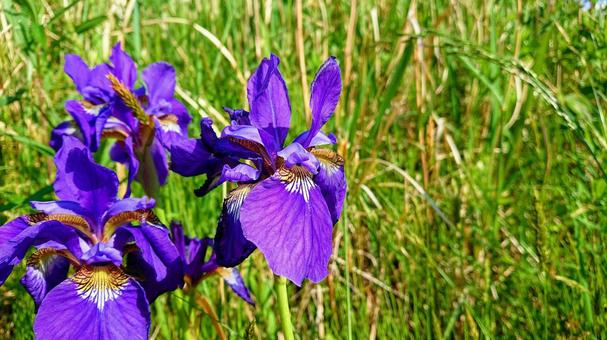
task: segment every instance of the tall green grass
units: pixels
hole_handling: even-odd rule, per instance
[[[310,82],[316,69],[329,54],[339,57],[345,85],[340,106],[326,129],[337,132],[340,152],[346,159],[349,193],[344,216],[334,229],[334,251],[330,277],[321,284],[289,288],[295,330],[300,338],[501,338],[606,337],[607,209],[607,43],[606,14],[596,10],[581,12],[576,1],[398,1],[304,1],[299,12],[295,1],[250,0],[244,1],[66,1],[0,0],[0,222],[29,211],[27,201],[52,199],[52,151],[46,146],[51,128],[67,118],[62,102],[78,96],[68,77],[62,73],[63,55],[76,52],[91,64],[105,60],[113,43],[120,40],[141,66],[163,59],[176,65],[180,96],[195,117],[191,132],[195,136],[200,116],[211,116],[221,128],[221,106],[246,106],[244,82],[261,58],[272,52],[279,55],[293,104],[295,133],[305,129],[303,78]],[[208,280],[191,293],[173,292],[154,303],[153,338],[217,338],[213,319],[202,307],[200,297],[210,301],[225,335],[235,338],[276,338],[280,324],[273,279],[259,253],[240,266],[258,304],[253,309],[234,297],[218,279]],[[203,180],[172,175],[159,200],[157,212],[165,222],[179,218],[193,236],[213,235],[224,188],[201,200],[191,193]],[[30,338],[34,310],[18,280],[22,265],[0,290],[0,338]]]

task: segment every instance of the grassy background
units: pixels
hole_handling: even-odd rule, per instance
[[[30,211],[26,201],[52,199],[53,155],[46,146],[51,128],[67,118],[62,102],[78,95],[62,68],[64,53],[78,53],[91,64],[106,60],[113,42],[122,41],[141,67],[161,59],[176,65],[180,98],[186,103],[195,121],[190,132],[194,136],[200,116],[211,116],[221,128],[221,106],[245,106],[244,82],[261,58],[272,52],[279,55],[293,105],[293,137],[305,128],[304,106],[308,85],[321,61],[333,54],[341,61],[345,87],[338,110],[326,130],[338,133],[340,151],[345,157],[350,190],[344,217],[335,228],[331,276],[320,285],[290,286],[295,328],[300,338],[534,338],[607,336],[606,292],[607,160],[607,54],[605,14],[597,9],[582,13],[576,1],[387,0],[383,1],[289,1],[255,0],[227,2],[216,0],[166,1],[0,1],[0,220]],[[177,292],[166,295],[154,304],[153,338],[217,338],[212,321],[195,296],[204,296],[214,308],[224,333],[230,337],[277,337],[280,328],[272,277],[258,253],[241,266],[258,304],[252,309],[233,296],[217,278],[207,280],[192,294]],[[192,235],[212,235],[225,188],[201,200],[191,193],[203,180],[171,175],[156,209],[163,220],[180,219]],[[0,338],[32,338],[33,305],[18,282],[23,265],[0,290]]]

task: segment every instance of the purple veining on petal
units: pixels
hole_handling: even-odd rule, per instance
[[[324,279],[328,273],[328,264],[332,249],[332,224],[330,212],[319,188],[313,182],[310,174],[306,174],[305,170],[299,168],[291,171],[280,170],[273,176],[256,185],[247,196],[240,211],[241,215],[240,219],[245,238],[254,243],[264,255],[270,267],[275,274],[285,276],[297,285],[301,285],[303,279],[307,278],[314,282],[318,282]]]
[[[138,283],[124,274],[119,268],[108,266],[92,266],[81,268],[73,277],[67,279],[50,291],[42,303],[34,322],[34,332],[37,339],[147,339],[149,335],[150,323],[150,316],[149,305],[144,291]]]

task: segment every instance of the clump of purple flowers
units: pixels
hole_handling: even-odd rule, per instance
[[[217,137],[209,118],[200,121],[200,138],[187,138],[187,131],[191,118],[184,105],[174,98],[176,82],[174,68],[166,62],[152,63],[140,74],[144,86],[137,87],[137,66],[117,43],[108,62],[91,68],[77,55],[65,56],[65,72],[70,76],[82,98],[66,101],[65,107],[72,118],[53,129],[50,144],[55,150],[56,179],[53,186],[57,201],[31,202],[34,213],[17,217],[0,227],[0,285],[4,283],[15,267],[26,258],[26,272],[20,281],[36,303],[37,313],[33,328],[37,339],[76,338],[107,339],[148,339],[150,327],[150,305],[161,294],[177,289],[192,290],[203,280],[213,276],[220,276],[238,297],[254,307],[253,299],[236,267],[257,249],[263,253],[272,271],[300,286],[305,278],[317,283],[327,276],[332,247],[332,227],[340,217],[347,188],[342,157],[332,150],[321,146],[337,143],[335,136],[320,131],[335,110],[341,93],[340,67],[333,56],[321,66],[311,86],[312,121],[310,128],[285,145],[290,126],[291,107],[286,86],[279,70],[279,58],[273,55],[263,60],[248,82],[249,111],[226,109],[232,122]],[[153,197],[167,180],[170,154],[170,169],[183,176],[206,174],[206,182],[194,192],[200,197],[224,182],[236,183],[225,199],[215,236],[199,238],[186,236],[180,223],[173,221],[168,229],[154,213],[155,199],[130,197],[132,181],[140,181],[146,194]],[[105,139],[111,139],[110,158],[129,169],[124,194],[119,189],[119,179],[114,171],[96,163],[93,157]]]
[[[57,150],[61,145],[61,135],[76,135],[93,152],[97,151],[103,138],[116,140],[110,152],[112,160],[126,165],[128,169],[128,181],[127,196],[130,191],[130,183],[135,179],[139,181],[148,195],[154,196],[160,186],[165,184],[168,176],[168,165],[167,156],[164,149],[169,147],[175,135],[187,135],[187,127],[191,119],[184,105],[174,98],[176,82],[174,67],[166,62],[156,62],[146,67],[141,75],[144,86],[136,89],[137,73],[137,66],[129,55],[117,44],[113,48],[109,63],[104,63],[91,68],[77,55],[66,55],[64,70],[69,75],[81,96],[82,100],[68,100],[65,104],[66,111],[72,116],[72,120],[60,124],[53,131],[50,145]]]

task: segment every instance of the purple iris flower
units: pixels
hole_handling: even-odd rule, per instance
[[[183,228],[180,223],[173,221],[171,224],[171,229],[172,239],[179,253],[184,264],[184,283],[185,281],[184,289],[188,289],[194,287],[204,279],[215,274],[221,276],[233,292],[249,304],[255,305],[239,271],[235,268],[220,267],[217,263],[215,254],[211,253],[210,257],[206,259],[207,252],[213,245],[213,238],[192,238],[185,236]]]
[[[47,202],[30,202],[37,213],[21,216],[0,227],[0,284],[4,283],[16,265],[23,260],[28,250],[33,247],[36,251],[28,258],[26,273],[20,281],[33,298],[38,309],[33,328],[37,339],[74,339],[79,338],[102,339],[132,338],[147,339],[150,326],[149,305],[159,294],[176,289],[182,284],[183,266],[180,256],[170,238],[168,229],[161,224],[152,212],[155,200],[146,198],[116,199],[119,182],[114,172],[95,163],[89,149],[75,137],[64,135],[61,148],[55,156],[57,172],[54,188],[59,200]],[[74,273],[68,276],[70,265]]]
[[[127,197],[130,193],[130,183],[135,179],[141,182],[147,194],[153,196],[161,185],[165,185],[168,174],[168,163],[164,148],[168,148],[176,135],[187,134],[187,127],[191,119],[184,105],[174,98],[175,84],[175,68],[166,62],[156,62],[145,68],[141,75],[144,87],[136,88],[137,74],[137,67],[131,57],[122,50],[120,44],[115,44],[109,62],[91,68],[77,55],[66,55],[64,70],[72,79],[77,89],[82,96],[83,100],[67,100],[65,107],[72,117],[74,122],[65,122],[56,127],[53,132],[50,145],[57,150],[61,147],[61,135],[77,135],[92,152],[96,152],[102,138],[112,138],[116,141],[110,152],[111,158],[115,161],[125,164],[129,171]]]
[[[232,267],[243,261],[256,248],[260,249],[274,273],[288,278],[299,286],[305,277],[316,283],[328,276],[328,264],[332,250],[332,227],[340,217],[347,188],[342,157],[333,151],[318,146],[336,143],[335,135],[322,133],[321,129],[333,114],[341,94],[341,77],[339,65],[334,57],[329,58],[319,69],[311,86],[310,106],[312,110],[312,122],[310,128],[288,145],[284,145],[290,126],[291,107],[286,86],[278,68],[279,60],[274,54],[263,60],[248,82],[247,91],[250,111],[226,109],[233,123],[224,129],[220,137],[207,138],[203,135],[199,145],[212,145],[203,152],[189,152],[175,145],[171,150],[172,168],[180,170],[190,164],[200,164],[194,173],[207,173],[207,179],[216,185],[226,181],[239,184],[225,199],[214,245],[218,263],[223,266]],[[205,164],[225,154],[248,160],[234,164],[232,158],[222,164],[220,173]]]

